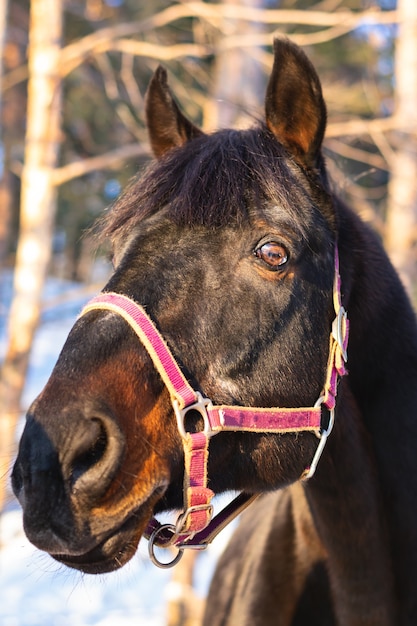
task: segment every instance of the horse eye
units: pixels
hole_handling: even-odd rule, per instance
[[[281,268],[287,263],[288,259],[288,253],[286,249],[282,245],[275,242],[267,242],[255,250],[256,257],[260,259],[269,266],[272,270],[276,270]]]

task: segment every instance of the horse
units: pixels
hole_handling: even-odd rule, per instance
[[[88,303],[71,330],[45,388],[29,408],[12,474],[12,488],[22,507],[25,533],[33,544],[67,566],[95,575],[121,568],[135,553],[141,536],[150,536],[150,545],[191,546],[212,522],[212,495],[234,489],[251,505],[219,566],[209,597],[206,624],[415,626],[417,622],[417,454],[417,326],[413,309],[377,235],[334,193],[321,152],[327,117],[319,76],[303,51],[285,38],[274,41],[274,63],[265,94],[265,117],[244,130],[225,129],[207,134],[185,117],[171,92],[165,70],[158,66],[146,94],[147,127],[155,158],[140,177],[131,182],[105,217],[101,228],[102,238],[111,242],[114,270],[102,293]],[[154,514],[182,509],[176,524],[157,525]]]

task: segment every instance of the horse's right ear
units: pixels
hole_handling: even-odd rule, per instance
[[[314,168],[317,164],[326,125],[326,110],[320,82],[314,67],[301,49],[287,39],[275,39],[274,44],[274,61],[273,68],[267,89],[265,105],[266,119],[267,126],[281,144],[285,146],[293,156],[303,167]]]
[[[161,157],[172,148],[180,146],[192,139],[203,134],[203,132],[185,117],[180,110],[173,97],[167,81],[167,72],[162,66],[158,66],[151,80],[146,94],[145,101],[146,119],[150,142],[154,154],[157,158]]]

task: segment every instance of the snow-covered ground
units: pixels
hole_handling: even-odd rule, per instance
[[[21,530],[21,511],[9,511],[2,520],[1,535],[3,546],[0,552],[0,625],[5,626],[124,626],[130,624],[157,626],[164,624],[166,588],[171,572],[154,568],[143,551],[119,572],[98,577],[83,575],[65,568],[52,560],[49,556],[38,551],[28,543]]]
[[[115,573],[99,576],[84,575],[61,566],[47,555],[35,549],[26,539],[22,529],[20,508],[12,499],[0,521],[0,626],[94,626],[163,626],[165,622],[165,608],[172,571],[157,569],[148,559],[146,542],[142,543],[136,556],[123,568]],[[34,346],[23,404],[27,407],[43,386],[47,379],[70,328],[86,299],[81,298],[64,302],[46,310]],[[197,595],[205,596],[217,554],[221,549],[228,534],[224,531],[209,550],[199,555],[195,583]],[[2,274],[0,281],[0,359],[4,350],[4,324],[6,317],[7,303],[10,297],[10,280]],[[70,285],[62,284],[58,281],[50,281],[48,285],[47,298],[71,289]]]
[[[152,565],[148,558],[145,542],[141,543],[138,553],[124,568],[111,574],[96,576],[84,575],[61,566],[46,554],[42,553],[29,544],[22,531],[20,510],[8,511],[3,517],[0,528],[2,547],[0,551],[0,626],[163,626],[165,622],[166,602],[171,589],[169,585],[173,570],[162,570]],[[216,547],[212,546],[207,552],[199,554],[196,571],[195,590],[200,597],[205,595],[215,560]]]

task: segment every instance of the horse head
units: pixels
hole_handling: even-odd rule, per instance
[[[275,60],[265,99],[265,120],[249,130],[222,130],[207,136],[183,116],[170,91],[164,69],[158,68],[148,88],[146,105],[150,142],[156,158],[141,178],[130,185],[106,217],[102,230],[113,246],[114,273],[103,291],[127,296],[139,304],[159,330],[189,384],[218,405],[257,407],[311,407],[322,392],[328,359],[330,330],[334,314],[332,297],[337,220],[320,151],[327,117],[318,76],[305,55],[288,41],[275,41]],[[181,507],[184,472],[184,449],[168,390],[146,348],[123,317],[110,310],[92,309],[81,316],[72,329],[46,386],[29,410],[12,478],[13,488],[23,508],[25,530],[32,543],[67,565],[92,573],[116,570],[132,557],[153,513]],[[284,433],[223,432],[209,440],[208,484],[215,493],[238,488],[253,493],[278,488],[296,481],[310,463],[318,444],[313,432]],[[187,429],[199,431],[201,414],[189,414]]]

